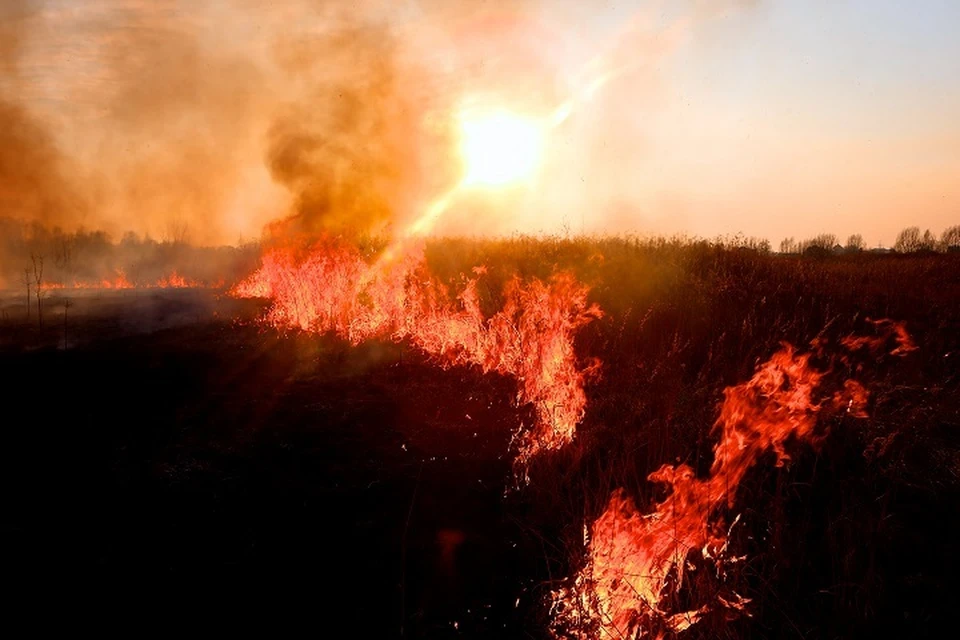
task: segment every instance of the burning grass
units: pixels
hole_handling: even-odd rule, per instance
[[[405,252],[395,260],[366,262],[358,250],[337,242],[324,242],[301,251],[279,248],[267,252],[258,271],[232,289],[234,296],[270,298],[272,304],[264,320],[275,327],[318,333],[333,332],[355,344],[374,338],[407,340],[435,358],[441,366],[471,365],[513,377],[518,381],[518,403],[531,403],[537,419],[528,432],[521,434],[518,459],[521,464],[541,449],[555,449],[570,443],[587,404],[583,385],[596,366],[581,363],[573,348],[574,331],[602,315],[598,307],[587,302],[587,289],[567,273],[556,273],[546,281],[536,279],[526,282],[512,276],[503,287],[503,308],[487,318],[481,310],[479,286],[486,268],[474,266],[471,277],[462,276],[459,291],[456,295],[429,273],[420,247]]]
[[[744,560],[729,553],[729,529],[741,518],[738,514],[731,523],[725,522],[719,510],[736,508],[738,488],[749,470],[768,452],[774,452],[778,468],[790,459],[785,446],[788,441],[818,443],[826,434],[815,431],[818,424],[839,413],[866,419],[867,390],[856,380],[831,381],[831,369],[821,370],[811,364],[812,353],[800,353],[787,344],[759,368],[748,382],[727,388],[713,429],[717,442],[713,450],[714,459],[706,478],[698,478],[695,470],[686,464],[665,464],[648,476],[648,481],[668,487],[668,496],[654,507],[652,512],[643,516],[622,489],[614,492],[605,511],[594,521],[584,541],[588,551],[585,565],[570,585],[554,593],[555,628],[563,635],[572,634],[582,638],[635,638],[687,630],[709,612],[721,608],[729,612],[745,612],[750,599],[722,586],[728,566]],[[709,600],[690,610],[670,611],[664,603],[675,605],[687,571],[695,569],[687,557],[695,552],[714,570],[720,586]],[[874,323],[895,335],[896,346],[889,355],[903,355],[916,348],[902,324],[886,320]],[[863,339],[875,345],[883,345],[889,335]],[[842,343],[849,348],[864,344],[847,336]]]
[[[956,256],[845,256],[816,261],[710,244],[606,239],[437,240],[385,262],[381,244],[351,245],[335,240],[266,252],[233,292],[262,300],[218,299],[218,332],[196,337],[194,306],[213,292],[160,292],[144,296],[76,296],[70,323],[89,322],[87,303],[145,304],[150,300],[189,305],[162,343],[143,335],[138,348],[156,351],[150,375],[163,379],[168,350],[224,350],[189,384],[191,394],[237,408],[195,413],[164,391],[162,436],[131,449],[118,434],[125,467],[165,502],[182,531],[192,530],[194,513],[177,511],[177,491],[194,490],[195,474],[209,474],[211,496],[220,496],[226,477],[246,478],[246,464],[277,465],[276,475],[310,488],[320,470],[326,475],[312,508],[323,521],[301,542],[287,530],[277,534],[297,567],[321,572],[333,547],[350,559],[350,572],[381,576],[384,587],[352,606],[387,636],[402,617],[413,635],[442,635],[457,620],[460,632],[485,637],[523,635],[533,620],[559,637],[683,637],[826,636],[894,629],[918,636],[949,617],[952,541],[959,533],[948,516],[960,495],[958,336],[960,281]],[[491,578],[487,555],[465,570],[475,540],[501,560],[497,586],[480,587],[469,597],[450,596],[442,609],[418,602],[420,591],[447,591],[422,575],[406,584],[407,614],[389,610],[401,578],[387,551],[371,558],[369,549],[396,550],[409,518],[411,530],[407,574],[429,565],[438,540],[460,540],[457,552],[437,550],[445,581],[458,573],[473,586]],[[503,497],[509,430],[526,421],[518,451],[538,454],[523,460],[531,483]],[[371,532],[362,545],[340,535],[331,548],[316,542],[332,522],[366,522]],[[301,500],[280,516],[249,520],[247,496],[238,494],[233,513],[255,532],[304,513]],[[227,474],[201,468],[208,458],[194,449],[212,420]],[[230,324],[241,308],[279,333]],[[66,415],[58,418],[71,432],[100,429],[98,411],[76,428]],[[51,336],[62,331],[56,311],[64,291],[49,296]],[[247,549],[239,533],[224,525],[214,538]],[[147,406],[146,392],[131,380],[131,407]],[[129,410],[110,419],[116,434],[128,432]],[[350,495],[339,497],[343,468],[355,474]],[[98,346],[87,344],[82,372],[98,360]],[[239,371],[217,362],[256,357]],[[267,377],[262,361],[290,359]],[[373,506],[363,501],[379,490],[389,497]],[[325,438],[322,446],[300,447],[303,438]],[[96,394],[85,374],[82,398]],[[265,438],[277,438],[277,448],[258,449]],[[184,351],[182,372],[190,371],[193,356]],[[260,488],[266,505],[277,499],[270,489]],[[177,471],[175,491],[165,484],[172,468]],[[19,385],[15,396],[31,397],[29,385]],[[125,501],[107,512],[122,517]],[[252,553],[272,553],[261,541]],[[442,487],[458,497],[436,498]],[[152,464],[168,475],[151,477]],[[176,422],[194,416],[188,430]]]

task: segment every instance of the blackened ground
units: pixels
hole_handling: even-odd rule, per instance
[[[532,540],[523,534],[504,492],[511,480],[510,436],[527,414],[514,406],[515,383],[467,369],[442,370],[400,345],[372,343],[355,348],[328,337],[286,337],[202,313],[191,315],[195,293],[167,294],[165,303],[186,318],[160,330],[109,337],[93,305],[76,318],[77,345],[65,350],[54,335],[25,335],[37,349],[9,349],[3,356],[4,440],[0,457],[4,517],[0,537],[4,573],[10,584],[47,583],[80,577],[90,590],[106,584],[111,591],[207,588],[214,593],[226,587],[256,594],[282,589],[298,591],[321,630],[355,627],[354,637],[526,637],[532,603],[524,587],[540,580],[543,561],[530,553]]]
[[[282,593],[322,637],[543,637],[552,620],[545,604],[549,592],[584,563],[584,528],[603,512],[613,489],[624,488],[645,514],[665,494],[646,477],[664,463],[686,462],[705,477],[713,460],[711,428],[724,387],[742,383],[786,341],[803,351],[816,336],[836,346],[848,334],[876,336],[870,317],[903,322],[919,348],[904,357],[866,353],[833,362],[831,376],[857,379],[871,392],[866,419],[839,418],[817,427],[829,434],[819,448],[789,441],[790,463],[778,469],[771,454],[745,478],[723,524],[741,516],[731,535],[731,553],[744,556],[721,583],[702,559],[679,595],[663,602],[669,613],[716,602],[719,589],[751,599],[747,615],[730,620],[718,609],[684,634],[686,638],[781,638],[938,637],[955,623],[960,553],[960,256],[853,256],[813,260],[697,245],[648,246],[615,240],[525,241],[436,246],[431,269],[453,286],[478,263],[491,266],[480,292],[487,310],[500,309],[498,278],[546,276],[556,268],[571,268],[606,314],[577,333],[576,353],[603,361],[601,376],[587,387],[588,409],[573,445],[533,461],[529,486],[503,497],[510,480],[509,434],[530,415],[512,406],[516,383],[462,368],[444,371],[399,345],[369,344],[354,349],[328,338],[282,337],[247,324],[263,307],[201,291],[90,292],[48,295],[43,330],[25,322],[22,298],[0,299],[0,425],[0,539],[5,586],[28,597],[49,616],[59,615],[60,603],[45,596],[66,579],[72,601],[94,596],[94,611],[119,615],[116,597],[103,597],[102,582],[158,611],[150,621],[176,614],[153,593],[192,594],[201,607],[238,592],[255,601]]]

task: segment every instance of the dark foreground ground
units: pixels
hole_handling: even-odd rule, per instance
[[[115,293],[75,302],[76,342],[65,352],[55,332],[17,329],[21,341],[58,344],[24,351],[8,343],[3,357],[5,442],[1,459],[4,513],[1,537],[4,575],[42,582],[80,576],[114,591],[205,588],[258,594],[289,590],[308,603],[319,630],[358,625],[357,637],[445,637],[462,631],[485,638],[518,634],[527,623],[531,598],[523,596],[538,567],[502,497],[510,476],[509,438],[524,414],[510,402],[516,390],[511,382],[466,370],[441,371],[399,345],[369,344],[355,349],[333,338],[283,337],[213,315],[228,308],[231,316],[253,318],[258,306],[216,301],[206,292],[183,291],[133,297]],[[136,331],[138,320],[155,331]]]
[[[741,382],[786,339],[801,346],[825,328],[837,337],[865,327],[864,316],[903,319],[921,348],[910,356],[865,362],[859,376],[873,392],[869,419],[836,424],[820,451],[798,445],[787,468],[760,463],[747,479],[736,509],[744,523],[732,541],[750,559],[732,580],[739,593],[753,599],[750,618],[704,621],[688,637],[821,638],[858,637],[882,631],[926,638],[952,619],[960,572],[956,544],[960,536],[960,279],[955,263],[917,261],[874,265],[791,263],[725,254],[656,261],[624,275],[581,273],[608,316],[581,332],[577,351],[604,360],[603,377],[590,386],[588,413],[575,446],[533,464],[530,486],[511,493],[510,437],[528,409],[514,407],[515,382],[465,369],[441,370],[404,345],[370,343],[354,349],[330,337],[280,336],[249,323],[263,307],[201,291],[103,293],[74,298],[63,339],[62,299],[50,297],[45,330],[24,324],[19,300],[4,297],[0,341],[3,440],[0,456],[2,574],[29,600],[71,583],[71,599],[115,603],[119,594],[156,604],[152,592],[263,595],[296,592],[296,601],[323,637],[546,637],[545,594],[580,563],[583,525],[601,513],[611,490],[622,486],[643,506],[661,495],[644,477],[664,462],[686,462],[704,474],[712,461],[709,431],[723,387]],[[642,283],[617,293],[602,282]],[[608,270],[629,264],[608,258]],[[466,262],[490,262],[472,254]]]

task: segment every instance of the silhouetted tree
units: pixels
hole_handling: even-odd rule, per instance
[[[29,268],[25,268],[23,276],[23,282],[26,288],[26,316],[28,323],[30,318],[30,297],[32,280],[31,279],[31,272]]]
[[[178,245],[189,243],[189,224],[183,219],[178,217],[168,222],[165,229],[164,241],[168,243]]]
[[[898,235],[894,247],[897,252],[904,253],[910,253],[918,251],[921,247],[921,236],[919,227],[914,226],[903,229]]]
[[[845,249],[849,252],[859,252],[864,250],[865,244],[863,237],[859,234],[853,234],[848,237]]]
[[[792,236],[788,238],[784,238],[780,243],[780,253],[785,254],[789,254],[798,253],[799,249],[798,244]]]
[[[800,249],[803,255],[810,257],[825,257],[830,255],[837,243],[837,237],[833,234],[823,233],[800,243]]]
[[[31,253],[31,259],[33,266],[34,294],[37,302],[38,312],[38,323],[41,328],[43,325],[42,307],[43,283],[44,257],[41,255],[37,256]]]
[[[837,244],[837,238],[835,234],[822,233],[814,237],[811,241],[811,246],[815,246],[830,250]]]
[[[941,236],[940,244],[943,251],[948,252],[960,252],[960,225],[955,225],[944,230]]]
[[[920,243],[919,251],[932,252],[936,250],[937,245],[937,241],[932,232],[928,228],[924,233]]]

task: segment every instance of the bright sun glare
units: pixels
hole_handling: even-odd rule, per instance
[[[461,151],[466,171],[464,183],[468,185],[491,186],[504,185],[530,176],[540,160],[543,143],[543,129],[537,121],[505,111],[496,111],[479,114],[466,113],[461,118]]]

